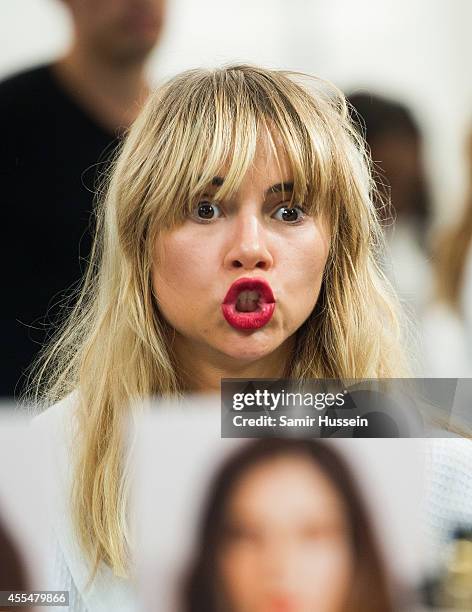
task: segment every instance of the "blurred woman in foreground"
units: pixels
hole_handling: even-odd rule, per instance
[[[211,490],[202,521],[195,561],[185,583],[183,608],[186,612],[390,612],[393,607],[384,565],[366,509],[348,468],[335,451],[327,445],[315,440],[263,439],[249,443],[237,451],[222,468]]]

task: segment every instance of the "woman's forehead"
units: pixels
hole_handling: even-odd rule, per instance
[[[272,137],[267,130],[262,130],[257,137],[254,154],[244,173],[239,176],[238,187],[244,182],[256,182],[262,184],[267,188],[274,186],[282,186],[287,189],[289,185],[293,188],[293,170],[284,145],[279,135]],[[230,172],[233,164],[237,163],[238,151],[233,149],[227,159],[216,168],[213,176],[209,177],[207,187],[214,191],[224,186],[225,179]]]
[[[290,165],[286,159],[279,165],[273,156],[256,155],[243,176],[242,175],[240,183],[248,181],[267,184],[267,186],[284,185],[290,184],[293,188],[293,173]],[[223,165],[210,180],[208,186],[215,190],[223,185],[229,169],[229,165]]]
[[[273,140],[267,132],[263,132],[257,141],[255,154],[251,165],[249,169],[253,174],[262,174],[268,176],[279,177],[286,180],[290,179],[292,172],[291,164],[283,144],[279,136]]]
[[[293,506],[292,510],[298,509],[304,516],[308,504],[311,514],[319,517],[328,515],[333,516],[342,515],[344,511],[343,500],[335,485],[319,466],[305,457],[296,455],[288,455],[270,459],[251,467],[240,479],[234,488],[228,508],[234,513],[253,513],[257,508],[264,512],[274,499],[279,499],[279,509],[283,517],[286,508],[280,501],[284,491],[290,490],[296,498],[286,503]]]

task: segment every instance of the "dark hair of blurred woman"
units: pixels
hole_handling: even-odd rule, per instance
[[[18,549],[8,533],[3,522],[0,517],[0,591],[28,591],[28,581],[25,569],[22,563]],[[10,610],[15,608],[8,606],[2,606],[1,610]],[[21,607],[21,609],[27,612],[30,608]]]

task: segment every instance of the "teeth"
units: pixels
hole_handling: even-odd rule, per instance
[[[260,295],[258,291],[254,290],[243,290],[238,296],[236,304],[236,310],[244,312],[251,312],[257,310]]]

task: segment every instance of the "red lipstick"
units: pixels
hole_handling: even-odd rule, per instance
[[[221,306],[223,315],[228,323],[236,329],[243,330],[248,330],[261,328],[268,323],[272,316],[275,308],[275,300],[270,285],[263,278],[240,278],[233,283],[229,289],[225,297]]]
[[[268,611],[266,612],[294,612],[300,608],[295,598],[288,596],[275,596],[268,601],[268,605],[263,609]]]

